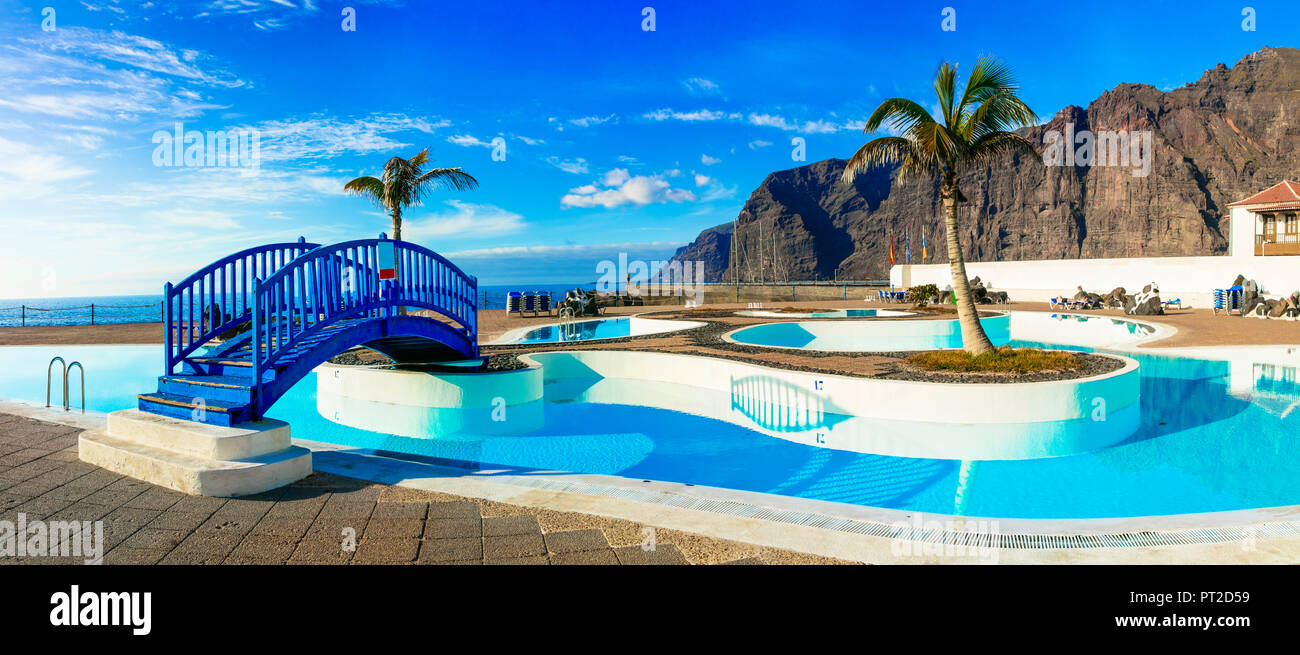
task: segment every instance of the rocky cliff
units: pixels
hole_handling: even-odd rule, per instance
[[[1074,162],[1054,166],[1011,154],[965,172],[960,183],[968,201],[960,206],[959,223],[967,261],[977,261],[1226,254],[1229,204],[1281,181],[1300,177],[1300,49],[1266,48],[1229,67],[1221,64],[1184,88],[1165,92],[1144,84],[1122,84],[1098,97],[1087,108],[1065,107],[1046,123],[1021,131],[1035,143],[1050,143],[1051,134],[1150,133],[1149,174],[1141,175],[1136,156],[1126,165],[1088,165],[1080,142]],[[850,183],[840,182],[845,160],[832,159],[770,174],[751,195],[733,225],[711,227],[675,257],[681,260],[704,260],[710,280],[759,280],[883,279],[888,277],[888,237],[911,234],[913,263],[920,261],[920,234],[925,233],[930,263],[947,262],[937,180],[916,178],[899,183],[892,171],[879,169]],[[1094,146],[1087,156],[1096,157],[1101,148]]]

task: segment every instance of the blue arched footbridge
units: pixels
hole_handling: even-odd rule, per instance
[[[164,287],[165,366],[157,392],[138,395],[140,411],[224,426],[257,419],[293,385],[320,364],[350,348],[363,345],[402,363],[451,362],[473,369],[482,366],[477,340],[477,281],[442,256],[424,247],[381,237],[323,246],[306,242],[266,244],[235,253],[206,266],[178,284]]]

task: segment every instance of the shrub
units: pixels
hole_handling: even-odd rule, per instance
[[[1076,370],[1084,366],[1084,360],[1075,353],[1060,351],[1046,351],[1037,349],[1001,347],[989,352],[973,356],[961,350],[949,350],[920,353],[908,357],[906,361],[923,370],[971,373],[981,372],[1018,374]]]
[[[912,287],[908,289],[908,293],[913,299],[916,305],[923,308],[929,301],[938,297],[939,291],[936,284],[926,284]]]

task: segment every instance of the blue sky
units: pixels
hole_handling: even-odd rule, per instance
[[[900,94],[932,104],[931,76],[942,59],[969,66],[980,53],[996,54],[1015,68],[1028,104],[1046,118],[1068,104],[1083,105],[1120,82],[1140,82],[1172,90],[1264,46],[1295,46],[1300,2],[1254,2],[1256,31],[1242,30],[1242,3],[1082,2],[1069,13],[1005,2],[840,3],[623,1],[470,3],[298,0],[221,0],[171,3],[102,0],[26,2],[0,0],[0,232],[9,238],[0,266],[0,298],[151,293],[218,257],[250,245],[299,236],[325,244],[389,230],[386,216],[340,189],[351,176],[378,173],[387,158],[429,147],[438,165],[465,167],[482,185],[472,192],[437,191],[423,207],[408,209],[405,237],[448,255],[485,283],[591,281],[600,259],[665,258],[706,227],[730,221],[768,173],[801,164],[791,159],[793,137],[806,139],[807,162],[850,155],[863,140],[860,123],[882,99]],[[155,167],[153,134],[180,121],[186,130],[257,130],[261,163],[255,173],[222,167]],[[956,31],[941,30],[945,6],[956,10]],[[356,31],[342,30],[344,6],[355,9]],[[646,5],[655,10],[655,31],[642,31]],[[504,140],[505,160],[494,162],[491,141]],[[54,9],[54,30],[42,30],[44,7]]]

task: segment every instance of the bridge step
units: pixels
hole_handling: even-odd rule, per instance
[[[209,403],[213,402],[237,405],[246,405],[252,402],[253,391],[251,378],[234,376],[198,375],[173,375],[171,376],[160,376],[158,390],[161,392],[194,398],[199,396]]]
[[[161,392],[137,395],[139,410],[185,420],[192,420],[213,425],[229,426],[251,419],[251,408],[248,404],[224,403],[210,403],[205,400],[201,403],[191,402],[199,397]]]

